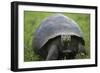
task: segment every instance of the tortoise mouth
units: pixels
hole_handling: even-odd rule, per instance
[[[65,54],[66,53],[72,53],[72,50],[68,49],[66,50],[64,50],[61,52]]]

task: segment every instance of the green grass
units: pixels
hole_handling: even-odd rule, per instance
[[[24,14],[24,60],[25,62],[32,61],[36,61],[41,60],[39,56],[38,55],[34,53],[32,46],[32,38],[34,37],[34,33],[35,31],[39,26],[42,20],[47,17],[53,14],[54,14],[56,13],[42,12],[37,12],[29,11],[25,11]],[[69,17],[74,20],[78,23],[84,35],[85,43],[85,47],[87,52],[87,56],[83,57],[86,58],[90,58],[90,15],[88,14],[84,14],[70,13],[63,13],[64,15]],[[76,58],[81,58],[79,57],[78,57]]]

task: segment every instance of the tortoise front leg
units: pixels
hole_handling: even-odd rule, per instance
[[[58,58],[58,50],[56,45],[55,44],[51,44],[53,45],[50,45],[48,52],[48,54],[46,58],[46,60],[57,60]]]

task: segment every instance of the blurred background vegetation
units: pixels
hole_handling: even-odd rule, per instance
[[[56,14],[52,12],[40,12],[28,11],[24,11],[24,60],[25,62],[32,61],[37,61],[42,59],[36,54],[35,53],[33,50],[35,48],[32,48],[32,40],[34,36],[34,33],[39,26],[42,21],[42,20],[51,15]],[[86,58],[90,58],[90,15],[89,14],[85,14],[73,13],[61,13],[64,14],[66,16],[67,16],[72,19],[76,21],[79,25],[84,35],[85,42],[85,46],[87,54],[87,55],[83,57],[77,56],[75,57],[78,59]]]

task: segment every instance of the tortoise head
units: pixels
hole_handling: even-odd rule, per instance
[[[81,55],[85,55],[87,53],[85,51],[84,45],[83,45],[80,37],[74,36],[74,35],[63,35],[61,36],[61,44],[62,44],[63,50],[62,51],[65,54],[65,57],[67,55],[67,56],[70,56],[70,57],[67,58],[71,58],[72,57],[72,58],[75,58],[75,56],[80,53]],[[71,56],[70,55],[71,55]],[[72,56],[73,56],[73,57]]]

